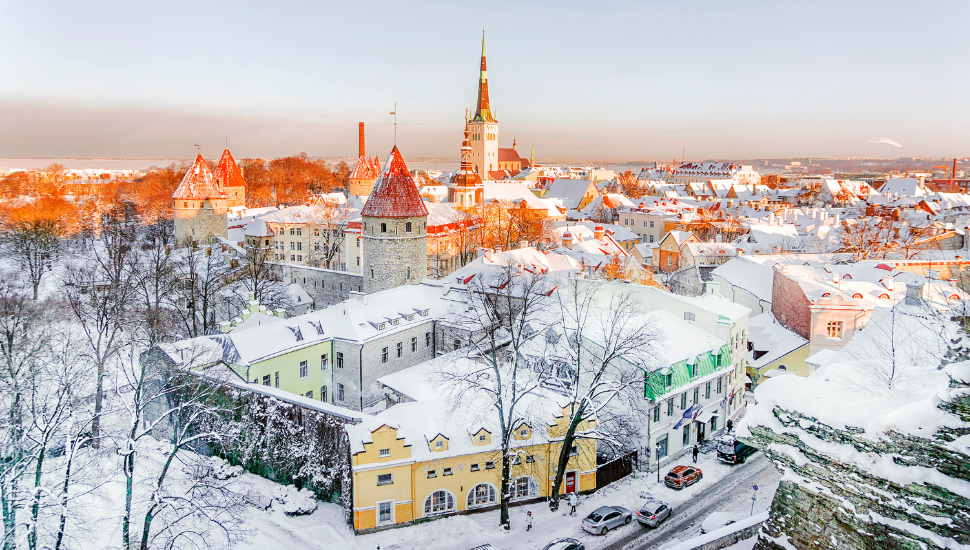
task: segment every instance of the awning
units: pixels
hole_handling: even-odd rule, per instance
[[[705,423],[709,422],[711,418],[721,416],[717,412],[712,410],[713,411],[704,411],[699,414],[695,420],[700,423]]]

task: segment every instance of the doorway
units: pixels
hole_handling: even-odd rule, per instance
[[[705,440],[705,433],[706,423],[702,422],[697,422],[697,442],[700,443]]]
[[[570,471],[566,473],[565,482],[565,491],[567,494],[576,492],[576,471]]]

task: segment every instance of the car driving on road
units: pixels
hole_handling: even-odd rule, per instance
[[[678,490],[691,485],[701,480],[703,476],[702,471],[695,467],[679,465],[671,469],[669,473],[665,476],[664,481],[665,485],[671,488]]]
[[[640,508],[637,515],[638,521],[642,524],[652,528],[656,527],[671,514],[672,510],[669,504],[665,502],[651,499],[646,501]]]
[[[603,506],[595,510],[591,513],[583,520],[582,525],[583,530],[592,534],[599,535],[604,535],[610,530],[622,525],[629,524],[632,520],[632,512],[622,507],[616,506]]]

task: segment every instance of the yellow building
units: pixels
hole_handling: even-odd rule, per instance
[[[402,524],[418,519],[434,517],[499,506],[502,469],[500,439],[492,422],[494,414],[470,413],[466,418],[454,412],[443,400],[401,402],[361,424],[346,426],[351,442],[353,481],[353,521],[355,530],[362,531]],[[537,397],[532,410],[541,409],[532,422],[521,422],[515,428],[513,446],[516,455],[511,470],[513,502],[529,501],[550,495],[563,435],[568,424],[568,410],[556,403],[556,395],[546,398]],[[596,441],[584,437],[575,442],[561,492],[584,492],[596,489]],[[595,420],[588,419],[581,422],[577,433],[590,432],[595,426]]]
[[[749,322],[747,375],[755,387],[769,377],[790,374],[806,377],[814,371],[805,360],[809,357],[810,346],[808,340],[779,323],[770,311],[750,318]]]

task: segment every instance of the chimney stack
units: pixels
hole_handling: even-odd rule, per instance
[[[572,249],[573,239],[572,233],[567,230],[563,235],[562,240],[563,245],[567,247],[567,249]]]
[[[362,158],[366,156],[365,147],[365,143],[364,122],[359,122],[359,157]]]
[[[602,225],[597,225],[594,229],[594,238],[597,240],[601,240],[604,238],[605,234],[604,227],[603,229]]]
[[[953,186],[955,178],[955,174],[957,170],[957,158],[954,158],[951,173],[950,172],[949,186]]]

